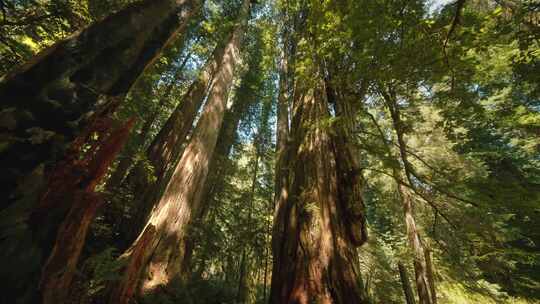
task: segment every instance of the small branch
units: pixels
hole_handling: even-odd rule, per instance
[[[455,14],[450,28],[444,43],[444,47],[442,48],[446,49],[448,43],[451,36],[457,27],[458,24],[460,23],[461,15],[466,0],[457,0],[456,5],[456,12]]]
[[[412,175],[417,179],[425,183],[438,192],[439,192],[451,198],[455,199],[464,203],[466,203],[476,207],[480,206],[476,203],[464,198],[460,197],[449,192],[445,190],[443,190],[432,182],[426,182],[427,179],[424,177],[415,172],[411,172]]]
[[[416,194],[424,201],[438,214],[446,221],[451,225],[451,227],[457,230],[457,226],[446,216],[432,200],[428,199],[425,195],[420,193],[415,187],[411,185],[391,174],[382,170],[375,169],[371,168],[363,168],[364,170],[368,170],[382,174],[388,176],[392,178],[398,183],[412,190]]]

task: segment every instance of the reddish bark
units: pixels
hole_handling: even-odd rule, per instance
[[[63,205],[71,207],[60,227],[57,234],[55,243],[50,255],[42,271],[40,286],[43,304],[64,303],[68,294],[70,285],[76,270],[77,264],[86,236],[89,227],[99,206],[103,201],[94,191],[95,187],[102,179],[106,173],[109,166],[124,144],[134,123],[133,118],[122,127],[114,131],[102,141],[96,153],[92,153],[80,162],[74,162],[70,165],[57,167],[57,171],[62,174],[55,174],[48,189],[42,200],[41,209],[45,206],[57,206],[60,201]]]
[[[40,286],[44,304],[64,303],[69,294],[70,286],[77,269],[77,264],[85,239],[89,226],[93,219],[97,209],[103,202],[97,194],[91,192],[79,191],[74,196],[76,204],[67,215],[67,219],[61,226],[58,232],[58,236],[53,250],[42,271],[42,276]]]
[[[343,189],[353,185],[342,185],[343,179],[339,178],[340,170],[337,164],[340,160],[338,151],[345,148],[330,135],[328,129],[321,126],[319,122],[330,116],[322,89],[308,89],[308,94],[295,100],[291,139],[288,154],[282,166],[288,166],[288,187],[278,202],[273,236],[274,266],[270,303],[365,303],[359,283],[355,247],[361,245],[365,240],[364,236],[363,217],[359,219],[360,223],[353,226],[361,228],[352,235],[350,228],[343,219],[348,217],[349,206],[363,203],[359,201],[347,201],[350,197],[342,195]]]
[[[9,302],[24,301],[30,302],[35,295],[43,264],[51,252],[58,229],[70,209],[75,191],[62,191],[81,182],[92,185],[93,177],[84,177],[79,156],[68,148],[81,146],[90,133],[81,135],[94,122],[92,113],[102,113],[128,92],[141,73],[154,61],[175,36],[182,33],[193,15],[200,8],[201,0],[144,0],[133,4],[73,35],[42,52],[23,66],[7,75],[0,84],[0,112],[11,117],[14,123],[0,130],[9,140],[0,157],[0,166],[5,170],[0,179],[0,196],[3,200],[3,205],[0,246],[4,249],[0,254],[0,279],[9,291],[2,296]],[[92,174],[100,175],[103,168],[96,165]],[[55,181],[65,181],[65,185],[53,185]],[[72,178],[68,178],[70,170],[74,170]],[[22,245],[21,238],[26,241],[26,248]],[[54,193],[49,189],[63,189]],[[12,265],[22,265],[16,270]],[[62,165],[69,170],[62,172]],[[21,256],[21,250],[29,253]],[[28,191],[28,187],[39,188]],[[108,116],[97,114],[100,118]]]
[[[135,295],[136,291],[137,283],[141,274],[142,269],[144,268],[144,264],[148,258],[146,255],[145,249],[151,242],[154,239],[156,231],[154,226],[148,226],[138,240],[135,246],[130,249],[130,250],[124,254],[129,257],[129,263],[124,270],[126,275],[123,279],[122,284],[117,284],[111,293],[110,298],[110,303],[127,304],[131,298]]]

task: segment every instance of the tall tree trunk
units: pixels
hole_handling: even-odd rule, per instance
[[[78,167],[60,167],[61,179],[55,181],[56,186],[49,189],[51,194],[44,197],[44,203],[50,199],[55,200],[59,198],[54,196],[60,194],[73,202],[66,202],[72,207],[59,229],[57,238],[51,253],[44,267],[40,282],[40,290],[44,304],[65,303],[73,277],[76,273],[78,260],[83,247],[88,229],[102,200],[98,194],[94,192],[95,188],[107,171],[108,167],[125,142],[134,122],[133,118],[122,127],[112,132],[100,145],[99,150],[96,154],[89,157],[85,178],[79,184],[72,184],[66,180],[65,169],[71,170],[72,178],[81,173]],[[44,216],[42,211],[39,216]]]
[[[161,112],[163,107],[170,98],[173,90],[178,84],[183,75],[184,68],[191,56],[191,54],[187,54],[179,67],[177,68],[173,78],[167,85],[159,100],[156,108],[146,119],[137,137],[141,138],[143,142],[150,132],[158,117]],[[135,156],[139,150],[137,149],[130,149],[120,161],[107,183],[107,189],[112,190],[120,186],[124,180],[128,171],[132,166],[135,159]]]
[[[415,301],[413,291],[411,287],[407,270],[405,266],[400,262],[398,264],[398,268],[400,276],[400,278],[406,301],[406,304],[415,304]]]
[[[137,188],[142,190],[141,199],[136,202],[134,207],[135,209],[133,219],[128,223],[129,227],[127,238],[130,242],[134,240],[143,228],[150,212],[159,200],[162,193],[169,180],[171,174],[171,170],[180,156],[184,147],[184,143],[190,131],[193,127],[193,123],[202,104],[209,87],[211,85],[216,73],[220,68],[224,58],[229,37],[225,37],[224,41],[217,45],[212,55],[205,64],[197,78],[191,85],[179,104],[168,119],[158,134],[151,143],[146,152],[149,162],[154,168],[154,174],[157,178],[156,182],[149,184],[146,179],[137,179]],[[136,165],[135,172],[139,171],[143,169]]]
[[[20,191],[16,193],[17,181],[23,178],[41,163],[49,165],[62,158],[69,143],[88,125],[90,116],[108,103],[108,96],[117,97],[125,94],[143,71],[158,57],[164,47],[178,34],[182,35],[190,18],[200,6],[200,0],[146,0],[134,4],[92,25],[80,32],[48,48],[24,65],[6,76],[0,85],[1,115],[4,122],[0,130],[7,135],[1,140],[4,147],[1,152],[0,165],[4,170],[0,182],[0,194],[5,204],[16,201],[21,195]]]
[[[263,287],[263,303],[267,303],[267,295],[268,283],[269,267],[269,263],[270,251],[269,249],[270,243],[268,239],[272,232],[271,229],[270,221],[268,221],[268,222],[265,233],[265,245],[264,243],[265,248],[264,253],[265,251],[264,260],[264,264]],[[272,209],[273,201],[269,201],[268,204],[268,215],[272,215]]]
[[[344,193],[345,188],[341,183],[341,170],[337,166],[339,150],[343,148],[332,137],[328,129],[320,125],[320,121],[329,118],[328,106],[324,89],[314,88],[295,100],[291,139],[287,154],[287,160],[280,166],[288,166],[288,188],[278,201],[273,238],[274,262],[270,299],[270,303],[364,303],[361,287],[358,283],[356,248],[365,241],[365,227],[353,232],[356,227],[363,226],[363,218],[350,227],[342,220],[348,217],[349,206],[363,203],[346,201],[349,197]]]
[[[240,85],[237,89],[231,108],[226,112],[222,128],[221,128],[215,150],[210,162],[209,171],[205,185],[201,201],[204,202],[199,215],[195,215],[194,220],[200,225],[204,220],[210,224],[214,222],[214,214],[207,216],[214,205],[216,198],[223,190],[224,184],[229,163],[229,156],[232,146],[237,142],[237,131],[240,121],[248,112],[254,103],[260,99],[258,95],[261,85],[262,53],[261,48],[255,48],[250,50],[248,61],[248,69],[242,77]],[[189,265],[192,254],[193,243],[187,247],[186,261]],[[204,267],[197,267],[196,275],[200,275],[204,271]],[[203,264],[207,256],[202,256]],[[192,243],[196,240],[190,240],[187,241]]]
[[[429,247],[424,244],[424,249],[426,265],[427,274],[428,282],[430,287],[432,303],[435,304],[437,303],[437,297],[434,279],[434,272],[431,257],[431,251]]]
[[[120,282],[116,283],[110,298],[110,303],[126,303],[133,295],[137,286],[140,286],[140,293],[152,292],[156,287],[165,285],[185,271],[182,267],[184,263],[187,230],[192,220],[192,216],[201,209],[201,196],[208,170],[209,161],[213,153],[226,108],[226,103],[229,91],[232,85],[234,69],[239,56],[238,51],[245,23],[249,14],[250,1],[244,0],[237,23],[226,47],[219,71],[216,75],[206,104],[200,119],[167,187],[162,198],[153,210],[146,226],[140,236],[121,258],[126,260],[126,270]],[[142,246],[138,245],[149,234],[149,240]],[[135,260],[131,257],[142,257]]]
[[[74,138],[89,138],[82,133],[90,130],[91,126],[111,114],[141,73],[158,57],[162,50],[177,34],[182,35],[190,18],[200,7],[200,0],[146,0],[132,5],[47,49],[25,65],[6,76],[0,84],[1,115],[3,123],[0,131],[4,134],[0,156],[0,165],[4,171],[0,180],[0,193],[6,208],[0,216],[1,239],[0,280],[10,292],[2,296],[9,303],[24,302],[24,294],[35,292],[43,267],[53,248],[61,223],[65,220],[71,206],[61,197],[55,200],[48,199],[46,209],[42,208],[43,197],[52,192],[50,177],[54,172],[54,163],[68,155],[69,146],[81,147],[83,143],[73,143]],[[47,220],[33,220],[44,210],[48,210],[40,215]],[[12,265],[20,265],[16,270]],[[76,238],[79,234],[70,236]]]
[[[254,143],[256,151],[254,163],[253,173],[251,182],[251,186],[249,200],[249,206],[247,224],[247,230],[252,232],[252,215],[253,211],[256,187],[257,187],[257,181],[259,165],[259,161],[261,156],[260,139],[260,133],[255,137],[255,141]],[[242,253],[240,268],[240,275],[237,293],[237,303],[245,303],[247,299],[248,294],[247,289],[248,289],[247,282],[248,270],[249,266],[245,266],[251,264],[247,261],[248,257],[248,249],[250,245],[249,242],[245,242],[243,246]]]
[[[413,252],[415,273],[415,280],[420,304],[432,304],[431,289],[428,277],[424,249],[419,233],[417,229],[412,209],[412,199],[411,195],[406,187],[400,184],[398,187],[399,194],[402,201],[406,227],[409,244]]]
[[[225,114],[224,121],[217,140],[216,147],[209,164],[209,172],[205,184],[201,200],[202,206],[199,213],[193,216],[193,222],[200,225],[204,221],[211,223],[215,220],[213,216],[208,216],[210,210],[214,205],[216,195],[222,192],[226,175],[226,171],[229,159],[228,158],[233,145],[237,139],[237,131],[240,120],[248,110],[251,104],[256,100],[256,96],[248,96],[248,98],[236,98],[230,110]],[[186,266],[191,264],[191,261],[195,240],[188,237],[186,249],[186,256],[185,260]],[[200,275],[204,270],[204,265],[197,267],[196,276]],[[205,264],[204,260],[208,257],[204,255],[202,264]],[[243,83],[238,91],[242,90]]]

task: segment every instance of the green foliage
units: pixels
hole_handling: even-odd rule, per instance
[[[235,297],[235,291],[233,286],[228,285],[226,281],[215,279],[211,279],[209,280],[192,280],[187,284],[178,282],[163,290],[146,296],[141,299],[141,304],[172,304],[176,303],[189,304],[232,304],[237,303]]]
[[[87,291],[89,296],[94,296],[103,292],[107,285],[111,281],[115,281],[121,278],[121,271],[123,264],[117,260],[118,255],[117,248],[110,247],[97,254],[87,259],[84,264],[83,269],[90,274],[87,280],[88,287]]]

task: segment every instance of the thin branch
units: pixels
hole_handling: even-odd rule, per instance
[[[382,174],[392,178],[399,184],[404,186],[410,189],[416,194],[424,201],[430,205],[430,207],[446,221],[456,230],[457,230],[457,226],[446,216],[432,200],[428,199],[425,195],[420,193],[415,187],[395,176],[394,175],[384,171],[372,168],[363,168],[363,170],[368,170]]]
[[[460,197],[442,189],[438,186],[432,182],[426,182],[427,179],[423,176],[421,176],[417,173],[413,171],[413,172],[410,173],[417,179],[425,183],[438,192],[439,192],[449,197],[457,200],[471,205],[476,207],[480,206],[476,203],[464,198]]]
[[[456,12],[453,19],[452,23],[446,38],[445,40],[444,47],[442,48],[446,49],[448,43],[451,36],[457,27],[458,24],[460,23],[461,15],[466,0],[457,0],[456,5]]]
[[[0,9],[2,12],[3,21],[4,21],[8,18],[6,16],[7,14],[7,10],[6,12],[5,4],[3,0],[0,0]]]

